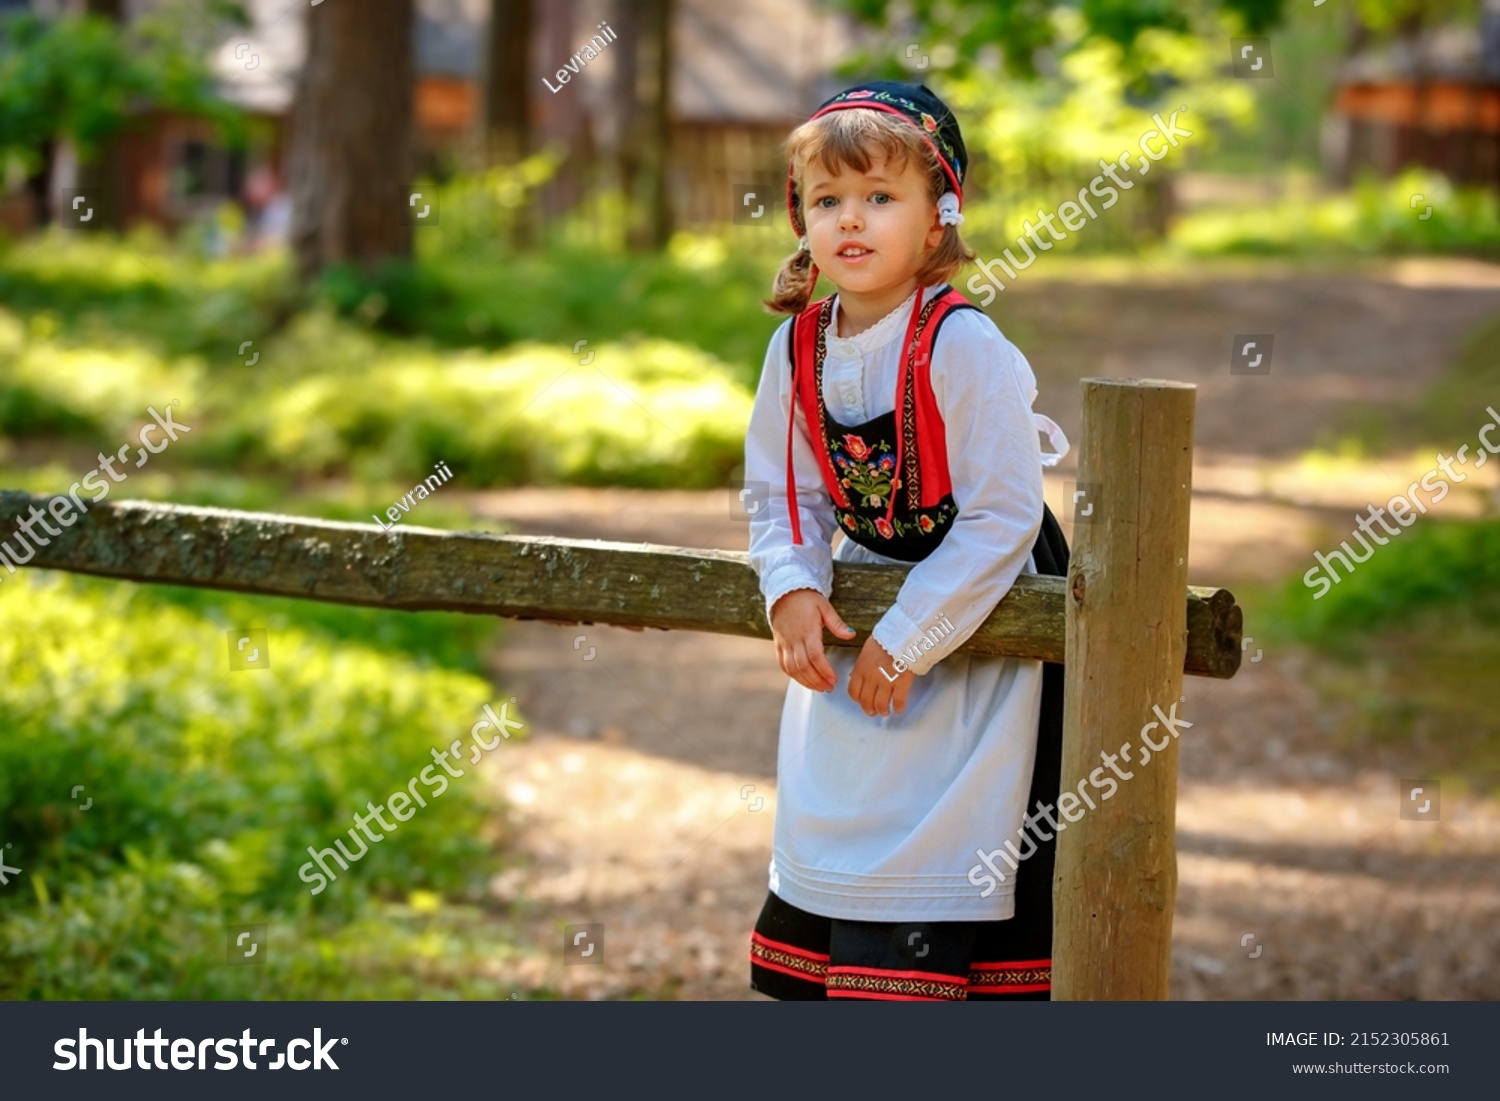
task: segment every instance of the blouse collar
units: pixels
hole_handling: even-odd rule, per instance
[[[853,358],[854,353],[862,357],[901,337],[904,326],[909,319],[915,298],[925,289],[919,286],[907,299],[873,325],[848,339],[836,336],[839,311],[838,297],[835,293],[834,311],[825,337],[827,352],[841,358]]]

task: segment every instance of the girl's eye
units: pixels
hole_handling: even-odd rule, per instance
[[[872,196],[872,201],[876,202],[879,205],[884,205],[890,201],[891,197],[888,193],[877,193]]]
[[[823,208],[827,208],[827,204],[837,201],[831,196],[824,196],[818,200],[816,205]]]

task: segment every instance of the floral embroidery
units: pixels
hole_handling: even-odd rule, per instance
[[[957,511],[950,495],[931,509],[896,511],[889,520],[885,515],[866,516],[862,510],[885,510],[898,484],[895,479],[895,458],[890,444],[884,437],[871,444],[861,434],[828,432],[831,459],[852,506],[848,509],[838,508],[839,521],[846,531],[886,540],[930,535],[949,523]]]
[[[938,125],[936,121],[930,114],[923,112],[921,115],[922,124],[927,131],[931,133],[935,133]]]
[[[872,448],[858,435],[844,434],[842,448],[835,446],[830,449],[833,461],[841,475],[840,484],[857,494],[858,503],[874,507],[885,507],[894,488],[894,472],[895,460],[889,444],[882,440]]]
[[[883,514],[871,518],[849,510],[836,509],[841,524],[849,533],[858,533],[884,540],[912,538],[929,535],[947,526],[958,513],[950,495],[933,508],[913,515],[896,511],[889,522]]]

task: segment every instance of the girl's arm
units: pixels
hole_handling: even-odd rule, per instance
[[[960,511],[939,547],[910,570],[896,601],[871,632],[880,646],[921,675],[972,635],[1026,567],[1043,515],[1041,452],[1030,403],[1035,378],[1024,357],[981,312],[961,311],[948,318],[934,347],[931,377],[935,399],[944,421],[953,497]],[[920,641],[946,615],[954,630],[922,650]]]
[[[793,454],[802,545],[793,544],[785,472],[787,417],[793,413],[788,342],[791,326],[790,318],[778,328],[769,345],[752,410],[745,448],[746,499],[758,509],[751,517],[749,560],[758,574],[770,622],[770,610],[783,595],[799,589],[812,589],[826,598],[832,593],[831,537],[837,523],[800,409],[796,413]]]

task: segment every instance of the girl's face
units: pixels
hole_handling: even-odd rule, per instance
[[[846,295],[878,297],[901,290],[904,299],[927,251],[939,245],[944,231],[917,156],[909,156],[903,170],[897,173],[882,154],[875,155],[867,172],[858,172],[844,165],[832,175],[819,163],[807,164],[802,181],[805,222],[812,256],[817,265]]]

